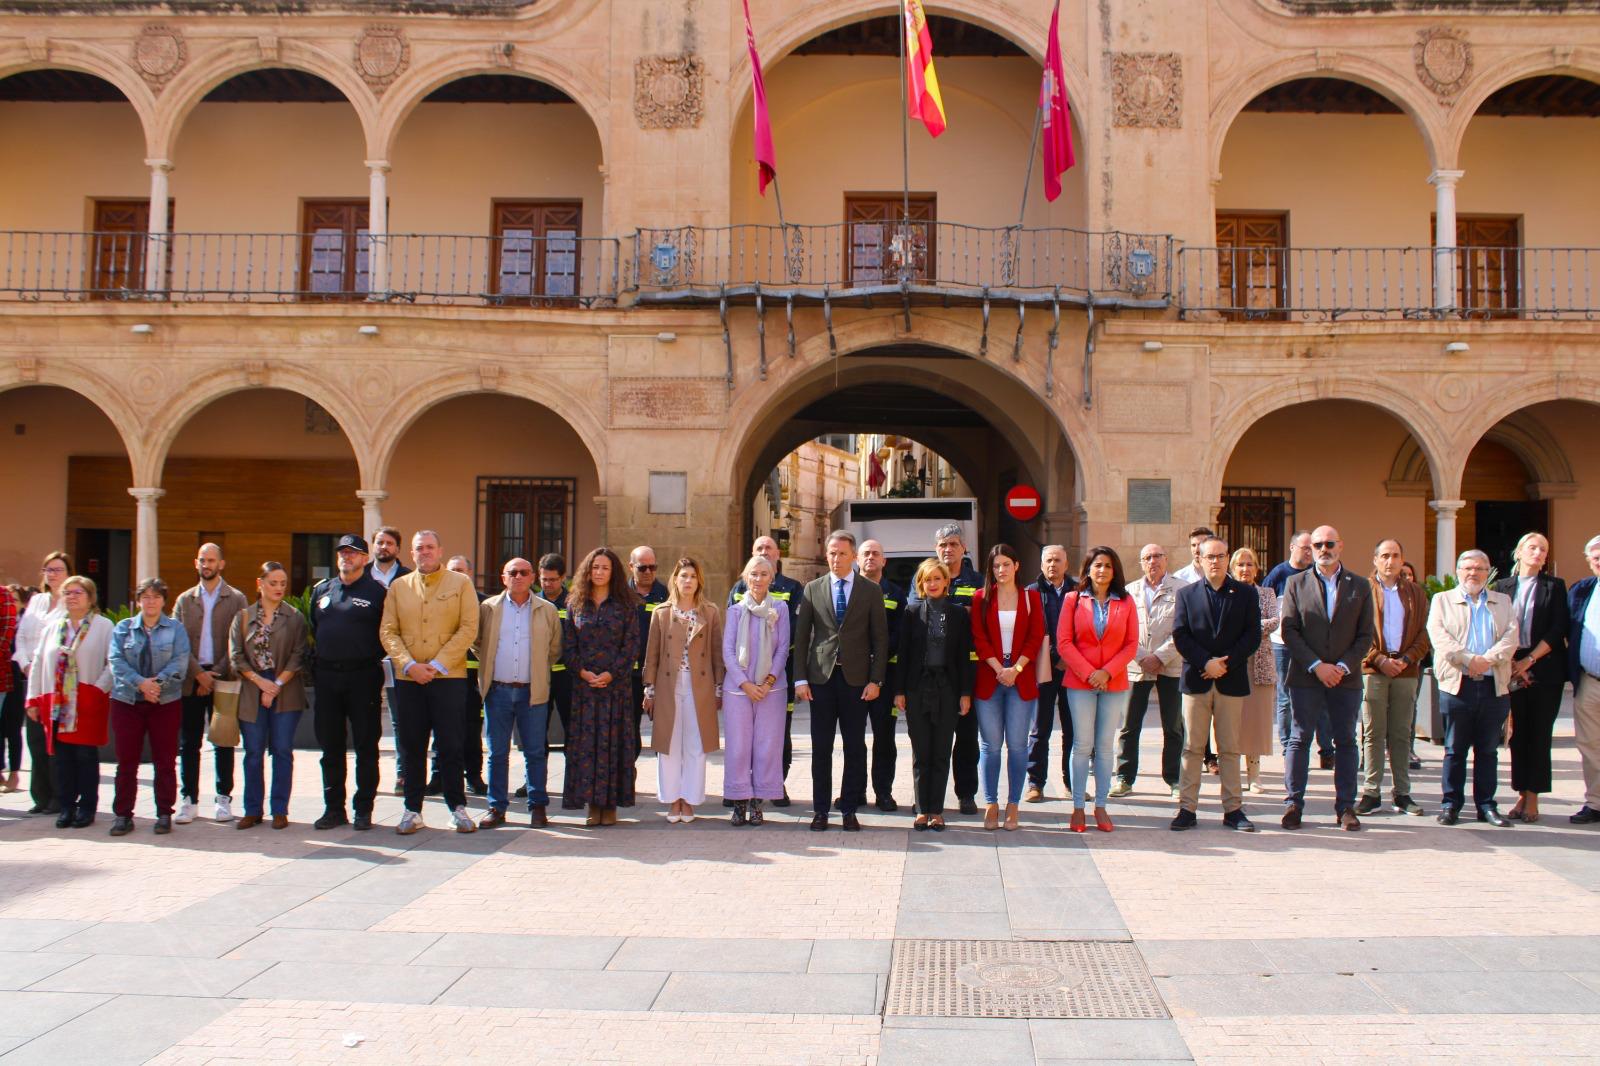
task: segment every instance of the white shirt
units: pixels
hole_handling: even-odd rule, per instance
[[[1000,609],[997,613],[1000,633],[1002,656],[1009,654],[1012,644],[1016,620],[1018,612],[1014,609],[1009,611]]]
[[[1173,573],[1174,579],[1185,585],[1197,583],[1203,579],[1203,575],[1197,566],[1192,563]]]
[[[14,640],[14,659],[23,666],[25,672],[31,671],[34,659],[50,619],[65,609],[58,597],[54,607],[50,602],[50,595],[41,591],[31,598],[18,624]]]
[[[386,574],[375,560],[372,564],[371,571],[372,577],[387,589],[395,578],[400,567],[398,559],[391,564]]]
[[[212,616],[223,587],[223,582],[219,579],[213,591],[207,592],[203,582],[198,585],[199,598],[202,605],[202,615],[197,654],[197,658],[202,665],[216,665],[216,659],[212,633]]]
[[[532,596],[519,607],[508,593],[502,602],[502,616],[499,629],[492,681],[511,684],[531,684],[531,640]]]

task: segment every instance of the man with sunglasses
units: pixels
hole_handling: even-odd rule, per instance
[[[639,612],[638,645],[631,672],[632,705],[635,722],[635,760],[642,751],[643,686],[640,670],[646,654],[651,613],[669,597],[664,584],[657,580],[658,566],[655,552],[649,545],[639,545],[629,554],[629,585],[640,600]]]
[[[1340,827],[1348,832],[1361,829],[1355,810],[1359,753],[1355,736],[1362,695],[1362,663],[1373,642],[1375,626],[1371,587],[1366,577],[1353,574],[1341,565],[1342,542],[1336,529],[1325,524],[1312,533],[1313,567],[1287,580],[1281,621],[1285,644],[1291,656],[1289,684],[1291,703],[1290,735],[1285,750],[1286,811],[1281,822],[1287,830],[1301,827],[1309,762],[1309,747],[1320,716],[1329,715],[1334,745],[1335,811]]]

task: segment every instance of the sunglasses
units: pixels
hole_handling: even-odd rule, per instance
[[[505,576],[514,577],[531,576],[532,571],[528,569],[509,569],[504,572]]]
[[[1313,541],[1311,546],[1315,549],[1332,549],[1336,547],[1338,542],[1330,540],[1328,541]]]
[[[643,565],[641,564],[634,564],[633,569],[643,572],[647,571],[652,572],[659,570],[656,564]]]

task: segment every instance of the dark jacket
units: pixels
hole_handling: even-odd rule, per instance
[[[1531,629],[1523,630],[1520,611],[1517,618],[1522,646],[1515,652],[1515,659],[1523,659],[1542,641],[1548,644],[1551,652],[1533,665],[1532,676],[1536,684],[1559,686],[1565,684],[1569,676],[1567,660],[1567,643],[1571,622],[1567,590],[1563,579],[1546,574],[1540,574],[1535,579]],[[1518,583],[1516,576],[1496,582],[1492,589],[1511,597],[1515,606]]]
[[[1600,580],[1592,576],[1577,581],[1570,589],[1568,599],[1570,625],[1569,638],[1569,675],[1575,690],[1581,681],[1587,676],[1581,664],[1579,652],[1585,617],[1590,600]]]
[[[871,683],[882,685],[886,680],[888,661],[887,619],[880,587],[857,574],[852,581],[842,625],[835,622],[833,602],[833,575],[828,573],[806,584],[797,618],[794,642],[794,652],[800,680],[812,685],[821,685],[828,681],[835,663],[843,670],[846,683],[855,688]]]
[[[637,589],[633,590],[638,600],[638,634],[637,651],[632,667],[634,673],[638,673],[645,658],[648,644],[651,617],[657,606],[666,602],[668,597],[668,591],[663,583],[656,579],[652,584],[648,591],[641,594]]]
[[[267,641],[275,663],[274,676],[293,673],[273,704],[272,710],[285,713],[305,710],[307,703],[303,666],[308,647],[308,627],[304,617],[289,603],[281,603],[275,614],[272,633]],[[249,652],[249,640],[260,628],[261,610],[259,600],[236,615],[230,628],[229,641],[230,662],[234,677],[241,679],[246,672],[258,672]],[[261,694],[254,682],[243,680],[238,705],[238,716],[241,722],[253,722],[257,719]]]
[[[1173,635],[1174,644],[1183,658],[1181,692],[1197,695],[1209,692],[1214,684],[1221,695],[1243,697],[1250,695],[1250,659],[1261,642],[1261,600],[1255,588],[1228,576],[1218,591],[1222,601],[1221,619],[1214,618],[1206,579],[1187,585],[1178,593]],[[1202,675],[1208,660],[1224,655],[1229,659],[1226,674],[1214,681]]]
[[[1052,680],[1056,683],[1061,683],[1064,673],[1057,650],[1057,634],[1059,617],[1066,595],[1075,590],[1077,581],[1069,575],[1063,577],[1062,591],[1058,594],[1042,575],[1032,584],[1038,590],[1043,606],[1046,629],[1046,646],[1049,650],[1052,666]]]
[[[1285,584],[1281,631],[1292,658],[1288,680],[1289,687],[1320,688],[1323,683],[1310,672],[1313,663],[1343,665],[1346,675],[1338,687],[1359,689],[1362,685],[1362,662],[1374,640],[1374,617],[1370,580],[1342,566],[1337,578],[1334,618],[1328,619],[1324,586],[1320,572],[1315,566],[1290,578]]]
[[[896,649],[894,676],[894,691],[899,694],[913,694],[929,665],[925,660],[927,640],[927,613],[929,600],[919,599],[918,603],[904,610]],[[946,634],[944,670],[957,696],[969,695],[973,687],[975,672],[971,656],[972,642],[969,611],[956,601],[951,601],[951,609],[948,613],[949,623]]]

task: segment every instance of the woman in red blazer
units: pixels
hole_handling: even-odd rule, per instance
[[[1079,590],[1064,600],[1057,628],[1057,652],[1067,667],[1064,678],[1073,724],[1071,787],[1074,806],[1070,827],[1078,833],[1086,830],[1084,803],[1092,749],[1095,784],[1094,816],[1098,830],[1110,832],[1114,827],[1105,809],[1111,783],[1112,762],[1117,731],[1124,720],[1130,692],[1127,670],[1139,647],[1139,624],[1136,606],[1127,593],[1120,558],[1111,547],[1097,546],[1088,552],[1081,568]]]
[[[979,768],[987,805],[984,824],[987,830],[999,828],[998,789],[1002,742],[1007,751],[1006,766],[1009,791],[1004,823],[1006,830],[1018,829],[1018,808],[1025,781],[1029,748],[1029,730],[1035,718],[1038,662],[1043,650],[1045,618],[1038,590],[1017,583],[1018,555],[1006,544],[996,544],[989,553],[986,584],[973,595],[971,613],[973,640],[979,661],[975,689],[980,746]]]

